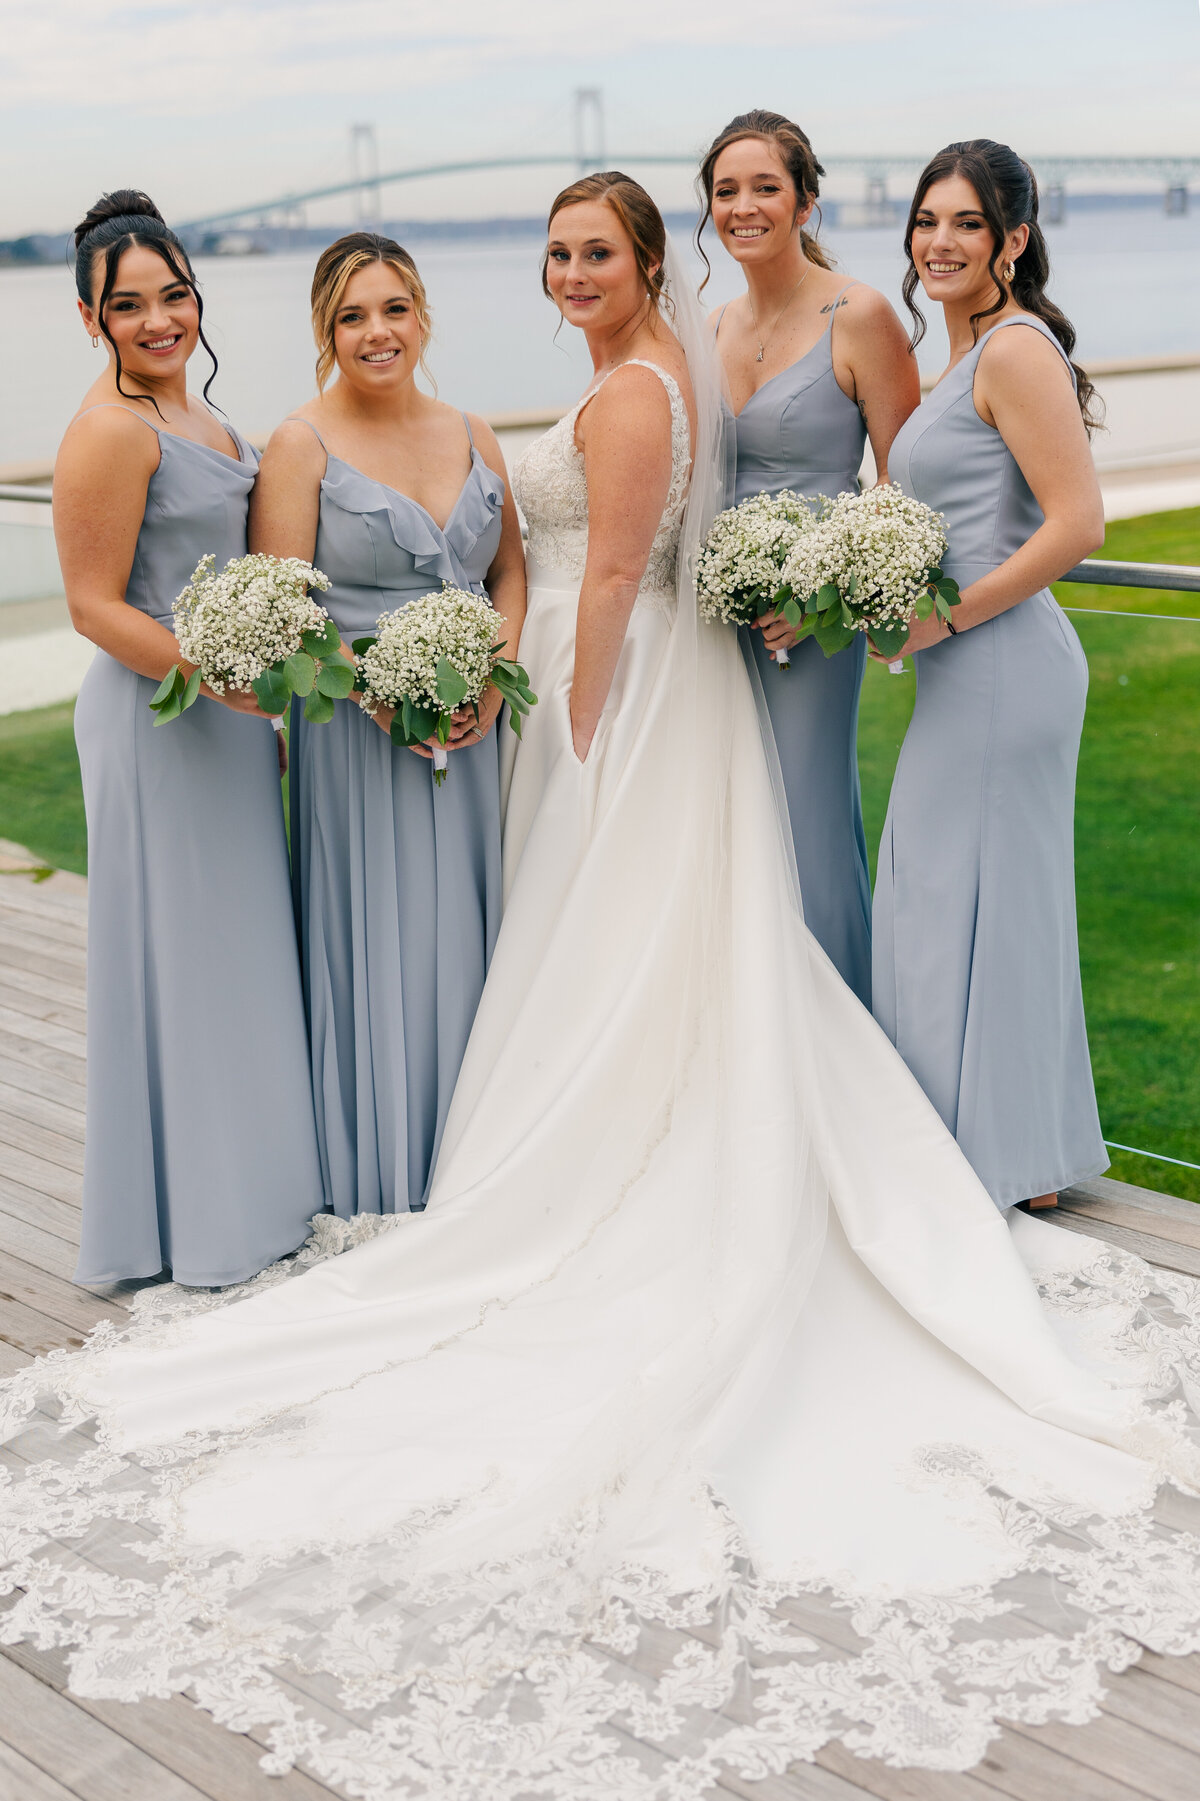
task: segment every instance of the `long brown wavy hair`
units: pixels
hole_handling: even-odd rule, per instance
[[[818,201],[820,179],[826,172],[817,160],[808,137],[798,125],[784,116],[764,109],[754,109],[734,118],[715,138],[703,156],[697,179],[697,191],[705,209],[695,232],[696,247],[707,271],[700,290],[707,284],[711,270],[702,242],[704,228],[711,218],[716,164],[722,152],[731,144],[749,138],[759,139],[775,148],[794,184],[797,213],[811,201]],[[830,269],[834,261],[812,233],[801,227],[801,246],[807,259],[821,268]]]
[[[928,190],[936,183],[960,175],[974,188],[983,217],[994,238],[989,271],[997,289],[995,301],[970,319],[976,343],[982,322],[1005,308],[1008,290],[1020,308],[1043,320],[1061,345],[1075,374],[1078,404],[1089,435],[1103,423],[1103,405],[1084,369],[1071,359],[1077,337],[1072,323],[1046,292],[1050,269],[1047,245],[1038,221],[1039,197],[1034,171],[1010,147],[985,138],[954,143],[937,153],[924,168],[916,186],[907,221],[903,247],[909,263],[901,291],[914,325],[909,344],[914,350],[925,334],[926,322],[914,298],[921,282],[911,252],[914,227]],[[1001,250],[1008,235],[1023,223],[1029,230],[1027,247],[1015,261],[1013,279],[1006,287],[1000,275]]]

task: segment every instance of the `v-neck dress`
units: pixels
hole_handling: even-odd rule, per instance
[[[310,727],[294,705],[291,744],[292,857],[322,1176],[327,1202],[340,1217],[422,1208],[451,1096],[480,996],[499,922],[501,900],[498,732],[451,754],[446,783],[435,787],[430,762],[399,746],[350,700],[338,703],[332,722]],[[480,592],[499,545],[505,489],[472,444],[470,471],[443,530],[418,503],[327,452],[314,561],[333,583],[321,597],[346,640],[374,632],[378,617],[450,582]]]
[[[74,716],[88,827],[88,1078],[81,1245],[76,1281],[92,1285],[172,1271],[180,1284],[217,1287],[247,1278],[303,1242],[311,1216],[323,1209],[275,737],[269,723],[201,697],[185,715],[159,728],[148,705],[157,685],[98,650],[82,685]],[[258,459],[235,433],[240,459],[159,429],[160,461],[151,481],[125,596],[127,603],[172,629],[173,604],[202,556],[212,553],[218,568],[247,550],[247,510]]]
[[[915,706],[896,769],[880,851],[874,908],[874,1011],[1000,1208],[1062,1187],[1107,1168],[1092,1079],[1080,982],[1073,861],[1075,779],[1088,682],[1087,662],[1076,634],[1047,588],[992,619],[917,653]],[[888,467],[897,485],[945,514],[949,546],[947,572],[965,588],[1013,555],[1043,523],[1043,513],[1001,435],[978,416],[972,391],[979,358],[993,331],[1020,326],[1058,342],[1040,320],[1014,317],[991,328],[899,430]]]
[[[773,730],[786,792],[806,923],[848,984],[869,1007],[871,972],[869,868],[862,816],[856,742],[859,696],[867,657],[864,637],[829,660],[812,639],[795,646],[786,671],[772,661],[761,631],[745,629],[740,633],[744,657],[757,668]],[[859,409],[838,386],[832,361],[832,309],[826,330],[811,350],[754,392],[736,419],[736,501],[786,488],[810,497],[856,491],[867,431]]]

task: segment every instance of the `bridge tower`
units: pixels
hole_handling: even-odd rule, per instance
[[[574,91],[574,119],[577,172],[582,175],[603,169],[605,161],[605,139],[602,89],[594,87],[580,87]]]
[[[350,126],[350,157],[352,178],[358,184],[355,195],[355,216],[357,224],[366,225],[377,223],[380,218],[380,188],[378,183],[379,163],[376,127],[369,123],[357,123]]]

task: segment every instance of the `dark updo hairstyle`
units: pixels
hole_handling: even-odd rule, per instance
[[[701,289],[707,284],[711,270],[702,242],[702,234],[711,217],[715,180],[715,166],[722,152],[733,143],[751,138],[759,139],[775,148],[794,184],[798,213],[810,202],[818,202],[819,181],[825,172],[817,160],[808,137],[798,125],[777,113],[762,109],[755,109],[734,118],[716,137],[703,157],[697,180],[698,194],[705,207],[695,234],[696,247],[705,265],[706,273]],[[809,262],[827,270],[833,266],[832,259],[820,244],[816,236],[801,228],[800,235],[803,252]]]
[[[666,228],[660,211],[648,192],[632,178],[617,170],[585,175],[561,190],[550,207],[547,224],[548,233],[558,212],[567,206],[599,200],[612,209],[631,240],[638,271],[654,307],[673,311],[666,290],[663,264],[666,252]],[[548,278],[549,249],[543,255],[541,270],[543,292],[551,298]]]
[[[997,291],[995,301],[970,319],[974,341],[978,342],[980,322],[1003,310],[1008,300],[999,270],[1004,239],[1023,223],[1029,228],[1026,248],[1014,262],[1014,276],[1008,287],[1017,305],[1045,322],[1071,361],[1081,414],[1089,434],[1103,422],[1103,407],[1086,372],[1071,359],[1076,340],[1075,327],[1045,293],[1050,271],[1048,248],[1038,221],[1039,201],[1037,181],[1030,167],[1009,147],[985,138],[950,144],[931,159],[918,179],[907,221],[904,246],[909,265],[902,286],[903,298],[914,323],[909,345],[914,350],[925,334],[926,322],[914,299],[920,281],[911,250],[914,227],[928,190],[936,183],[960,175],[974,188],[983,217],[994,238],[989,270]]]
[[[206,402],[219,365],[203,329],[203,303],[187,254],[177,235],[168,228],[153,201],[139,190],[119,190],[101,196],[75,230],[75,278],[79,298],[93,308],[101,332],[110,344],[116,360],[116,391],[133,401],[147,399],[162,416],[154,397],[127,393],[121,386],[122,370],[121,356],[104,317],[115,283],[120,260],[125,250],[137,244],[157,253],[181,284],[190,290],[197,304],[200,340],[212,363],[212,370],[202,390]],[[104,277],[98,301],[94,298],[96,261],[104,258]]]

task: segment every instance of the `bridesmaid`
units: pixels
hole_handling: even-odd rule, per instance
[[[428,753],[393,746],[389,710],[368,718],[352,701],[339,703],[332,723],[310,728],[294,707],[291,793],[293,858],[320,1153],[326,1199],[340,1217],[421,1209],[450,1100],[486,973],[500,914],[500,807],[495,690],[489,690],[478,721],[465,710],[456,718],[447,783],[436,789]],[[515,655],[526,604],[520,527],[497,443],[487,424],[424,395],[414,383],[431,330],[425,290],[410,255],[389,238],[355,232],[329,247],[318,260],[311,293],[319,395],[276,429],[265,454],[253,509],[254,548],[312,560],[334,584],[322,597],[347,641],[374,631],[378,616],[448,582],[487,591],[505,621],[499,635]]]
[[[715,314],[716,335],[736,416],[736,500],[785,488],[810,496],[855,491],[868,433],[879,478],[886,479],[888,453],[896,431],[919,402],[919,375],[899,321],[883,295],[832,270],[824,250],[806,228],[817,200],[822,169],[803,130],[777,113],[755,109],[732,120],[712,143],[699,169],[706,210],[724,247],[742,268],[747,291]],[[867,651],[864,638],[829,660],[812,639],[795,646],[786,673],[773,666],[774,651],[796,642],[785,622],[773,621],[742,634],[744,651],[758,665],[785,783],[806,922],[849,986],[870,1006],[870,891],[856,752],[858,702]]]
[[[145,194],[124,190],[102,197],[75,232],[79,309],[94,346],[106,344],[107,363],[66,432],[53,477],[55,527],[66,592],[76,629],[98,646],[74,713],[89,835],[88,1080],[80,1283],[102,1284],[171,1270],[177,1283],[209,1287],[238,1282],[298,1246],[323,1203],[312,1114],[275,737],[252,697],[208,691],[184,716],[158,730],[148,702],[178,655],[171,610],[202,554],[215,554],[217,566],[246,551],[247,505],[257,466],[253,450],[186,389],[186,364],[203,336],[201,300],[185,251]]]
[[[901,487],[945,513],[950,550],[946,568],[963,590],[952,624],[912,622],[917,681],[915,708],[895,775],[880,854],[874,917],[874,1004],[876,1014],[999,1205],[1053,1206],[1060,1187],[1107,1168],[1089,1061],[1079,971],[1073,869],[1074,789],[1088,670],[1079,640],[1046,586],[1103,542],[1103,510],[1087,442],[1092,419],[1092,383],[1070,360],[1075,331],[1045,293],[1049,270],[1033,172],[1010,148],[980,139],[949,146],[929,162],[918,183],[904,242],[910,265],[903,289],[920,339],[925,323],[912,298],[918,283],[943,308],[952,357],[945,374],[893,443],[890,472]]]

